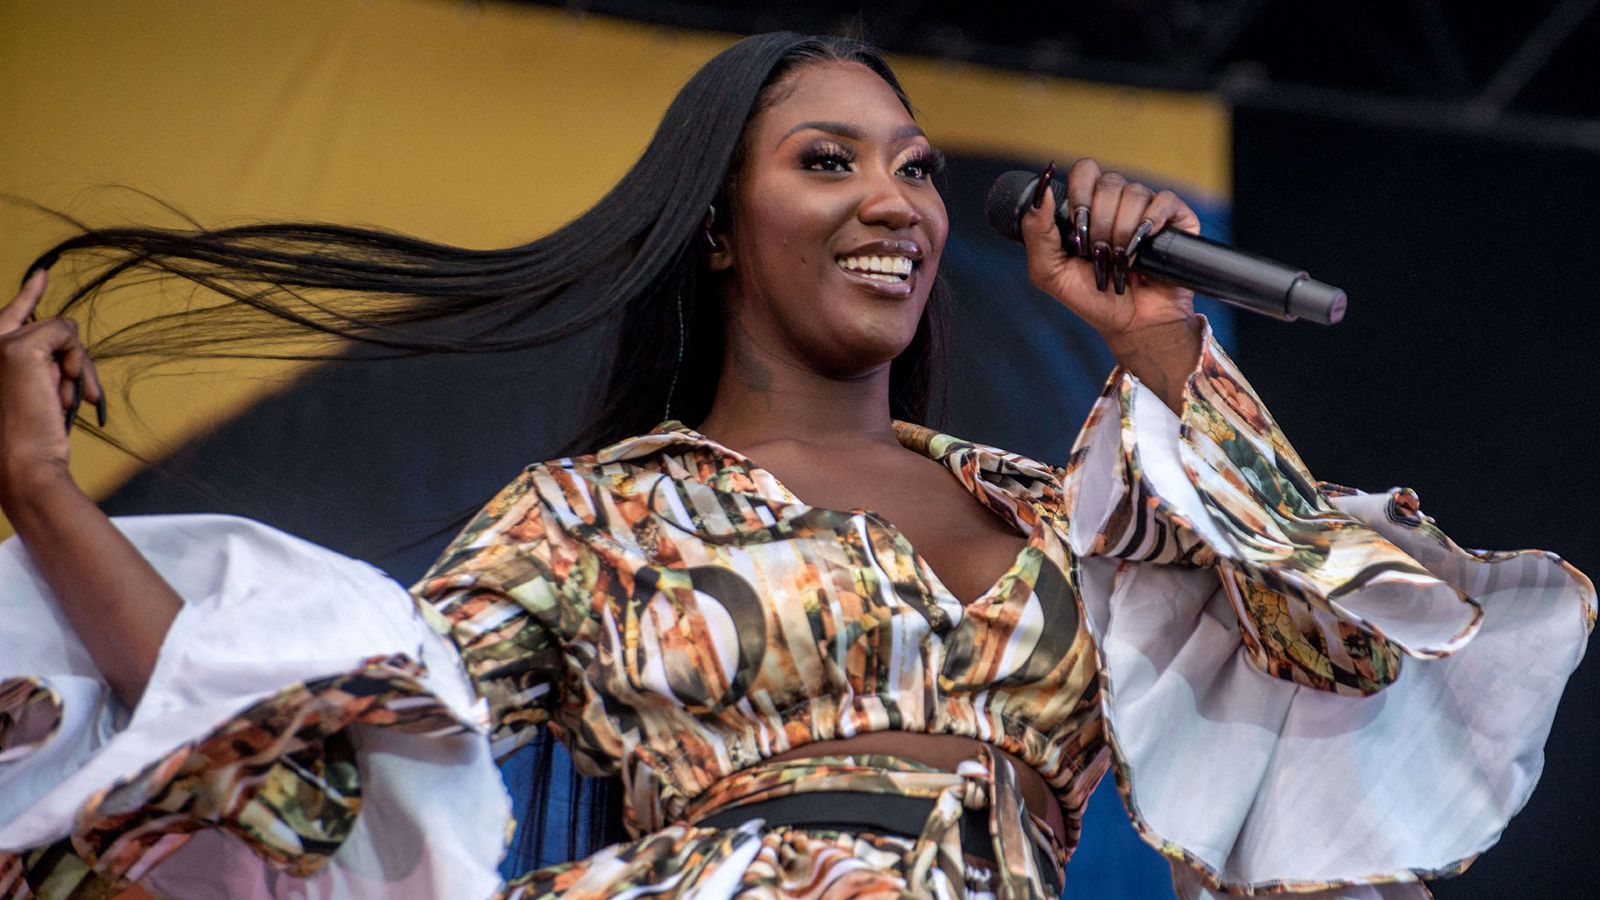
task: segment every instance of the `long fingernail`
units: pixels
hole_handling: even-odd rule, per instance
[[[83,380],[80,378],[73,380],[72,399],[65,417],[65,430],[69,435],[75,422],[82,399],[83,385]]]
[[[108,417],[107,408],[107,400],[103,393],[96,403],[97,424],[102,428],[106,426]]]
[[[1125,294],[1128,262],[1128,257],[1124,248],[1115,248],[1113,255],[1112,270],[1111,274],[1113,286],[1116,294]]]
[[[1143,241],[1149,234],[1153,228],[1153,222],[1149,219],[1143,219],[1131,237],[1126,249],[1126,255],[1131,266]]]
[[[1090,247],[1088,239],[1089,229],[1089,206],[1080,205],[1074,209],[1074,229],[1077,255],[1082,258],[1088,258],[1090,254]]]
[[[1110,256],[1110,245],[1103,241],[1098,241],[1093,245],[1092,260],[1096,286],[1099,291],[1105,291],[1108,283]]]
[[[1032,209],[1039,209],[1048,193],[1049,186],[1053,176],[1055,165],[1052,160],[1042,172],[1037,181],[1030,203]]]

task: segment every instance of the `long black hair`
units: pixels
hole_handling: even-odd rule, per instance
[[[726,216],[750,120],[775,98],[772,89],[787,74],[820,61],[849,61],[872,69],[912,108],[893,71],[875,48],[855,39],[784,32],[741,39],[706,63],[677,94],[637,163],[603,198],[580,216],[544,237],[508,249],[467,249],[418,239],[383,229],[308,222],[265,223],[218,229],[85,228],[42,253],[28,270],[71,256],[83,272],[67,297],[40,314],[88,316],[111,290],[159,279],[189,281],[216,302],[192,302],[185,310],[142,319],[91,341],[90,353],[96,360],[227,358],[318,360],[380,359],[440,353],[493,353],[541,347],[599,325],[611,328],[609,378],[585,425],[565,442],[569,452],[583,452],[647,430],[668,415],[696,424],[709,412],[723,360],[723,323],[719,297],[708,275],[701,231],[711,206]],[[529,868],[562,858],[544,847],[544,826],[564,793],[570,800],[565,858],[573,858],[620,837],[618,796],[606,780],[589,779],[565,792],[550,782],[552,751],[546,731],[534,745],[530,805],[516,861]],[[949,300],[937,281],[912,343],[891,365],[891,413],[897,418],[926,422],[941,388]],[[117,439],[85,424],[108,442]],[[307,346],[305,337],[327,338]]]
[[[547,345],[595,326],[608,326],[612,335],[606,387],[578,434],[563,443],[579,453],[646,430],[669,415],[695,425],[709,412],[722,364],[723,323],[718,295],[706,270],[701,229],[713,205],[726,226],[732,181],[743,159],[746,125],[770,100],[773,85],[798,68],[825,60],[863,63],[886,81],[910,111],[910,103],[889,65],[874,48],[856,39],[782,32],[747,37],[715,56],[693,75],[673,100],[646,149],[630,171],[589,210],[545,237],[506,249],[465,249],[374,228],[310,222],[275,222],[214,229],[87,228],[43,252],[28,270],[70,255],[85,266],[77,284],[64,300],[40,314],[85,315],[108,289],[144,283],[152,277],[184,279],[207,290],[217,302],[142,319],[90,343],[95,360],[223,357],[330,361],[452,353],[505,352]],[[926,422],[940,388],[949,299],[937,282],[913,341],[891,367],[891,413],[897,418]],[[348,353],[350,340],[363,345],[359,354]],[[320,345],[295,338],[327,337]]]

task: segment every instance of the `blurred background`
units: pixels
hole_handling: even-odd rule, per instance
[[[1086,156],[1189,198],[1212,235],[1298,266],[1349,291],[1350,314],[1335,328],[1273,322],[1206,304],[1214,326],[1319,478],[1372,489],[1411,485],[1437,521],[1466,546],[1555,549],[1592,574],[1600,572],[1599,475],[1588,448],[1600,408],[1597,206],[1600,202],[1600,15],[1593,0],[1486,5],[1424,0],[1091,0],[1043,10],[1035,4],[698,2],[464,3],[453,0],[280,0],[274,4],[0,0],[0,191],[97,224],[219,224],[290,218],[379,225],[469,247],[522,244],[578,214],[628,170],[674,92],[701,63],[740,35],[777,29],[856,34],[889,50],[927,132],[952,158],[941,183],[954,225],[945,264],[959,307],[946,431],[1060,463],[1111,364],[1093,336],[1027,284],[1020,251],[982,226],[982,196],[1000,171]],[[112,400],[113,432],[143,459],[79,436],[74,449],[77,476],[113,513],[214,510],[247,514],[415,579],[443,546],[450,527],[529,463],[553,455],[589,404],[597,363],[585,338],[538,353],[365,365],[241,364],[160,368]],[[1460,878],[1433,885],[1439,898],[1587,896],[1600,788],[1588,758],[1600,740],[1593,660],[1574,677],[1556,724],[1540,789],[1497,847]],[[1165,864],[1133,834],[1109,781],[1096,796],[1067,884],[1070,897],[1170,898]],[[71,228],[27,203],[0,202],[0,277],[21,278],[29,259]],[[133,288],[91,330],[189,302]],[[557,822],[509,869],[561,858],[567,843]]]

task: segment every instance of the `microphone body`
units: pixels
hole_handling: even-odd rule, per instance
[[[1343,318],[1348,301],[1342,289],[1314,280],[1303,270],[1242,251],[1215,241],[1166,227],[1143,240],[1130,264],[1130,271],[1191,289],[1240,308],[1288,322],[1301,317],[1322,324],[1335,324]],[[991,227],[1010,239],[1021,241],[1020,221],[1037,181],[1037,174],[1013,170],[997,179],[986,202],[986,217]],[[1054,212],[1064,240],[1072,233],[1073,225],[1064,197]]]

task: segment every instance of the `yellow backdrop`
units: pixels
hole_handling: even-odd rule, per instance
[[[526,241],[579,213],[627,170],[675,91],[700,64],[735,38],[726,35],[665,29],[540,8],[431,0],[275,0],[271,3],[71,0],[0,0],[0,190],[71,212],[96,224],[152,220],[159,211],[147,200],[99,186],[121,184],[152,193],[209,224],[287,217],[382,225],[466,246],[499,246]],[[1039,158],[1090,155],[1218,198],[1228,192],[1229,125],[1225,108],[1213,98],[1038,78],[934,60],[893,59],[932,139],[945,148]],[[221,421],[295,374],[291,366],[239,366],[238,377],[156,378],[142,384],[132,397],[145,427],[171,447]],[[7,294],[29,260],[66,229],[28,209],[0,203],[0,290]],[[92,495],[105,496],[134,472],[138,464],[92,440],[77,440],[75,472]],[[113,408],[113,428],[130,426],[130,415]],[[140,296],[144,310],[170,301]]]

